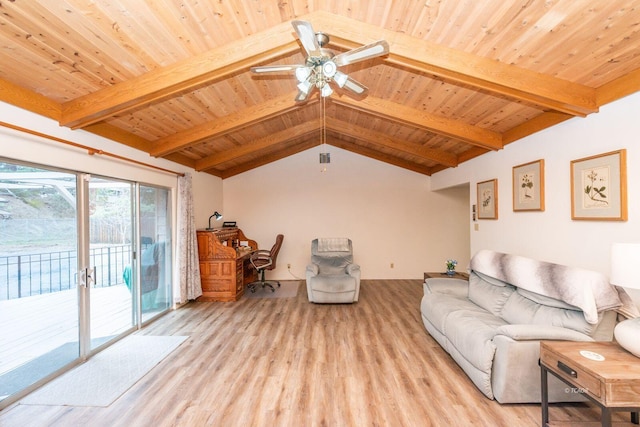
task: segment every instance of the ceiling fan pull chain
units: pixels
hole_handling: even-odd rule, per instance
[[[330,163],[330,154],[326,150],[326,97],[321,97],[320,107],[321,111],[321,117],[320,148],[319,161],[321,165],[321,172],[326,172],[327,170],[326,164]]]

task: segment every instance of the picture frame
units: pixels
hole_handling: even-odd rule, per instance
[[[493,179],[477,183],[477,205],[478,209],[477,214],[477,219],[489,219],[498,220],[498,183],[497,179]]]
[[[540,159],[535,161],[519,165],[513,167],[512,181],[513,201],[513,212],[532,211],[545,211],[544,178],[544,159]]]
[[[627,185],[626,162],[626,148],[571,161],[571,220],[627,221]]]

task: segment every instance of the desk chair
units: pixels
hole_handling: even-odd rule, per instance
[[[283,241],[284,236],[280,234],[276,236],[276,241],[270,251],[266,250],[258,250],[253,253],[250,258],[251,263],[258,273],[260,278],[258,281],[252,282],[247,285],[249,289],[252,293],[255,293],[256,287],[259,285],[270,288],[273,293],[275,291],[274,284],[276,284],[279,288],[281,285],[279,281],[271,281],[265,280],[265,270],[272,270],[276,268],[276,260]]]

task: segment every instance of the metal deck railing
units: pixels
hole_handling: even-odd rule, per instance
[[[6,300],[62,291],[75,288],[77,283],[76,277],[77,269],[77,252],[73,250],[41,253],[0,256],[0,300]],[[94,248],[90,250],[91,265],[94,270],[95,287],[107,287],[124,284],[123,271],[131,262],[131,245],[110,245],[104,247]]]

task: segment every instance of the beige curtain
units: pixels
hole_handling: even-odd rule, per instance
[[[199,268],[199,263],[196,232],[194,216],[192,185],[192,177],[190,173],[186,173],[183,177],[178,177],[178,252],[179,280],[180,288],[179,303],[183,303],[189,300],[193,300],[202,295],[201,280]]]

